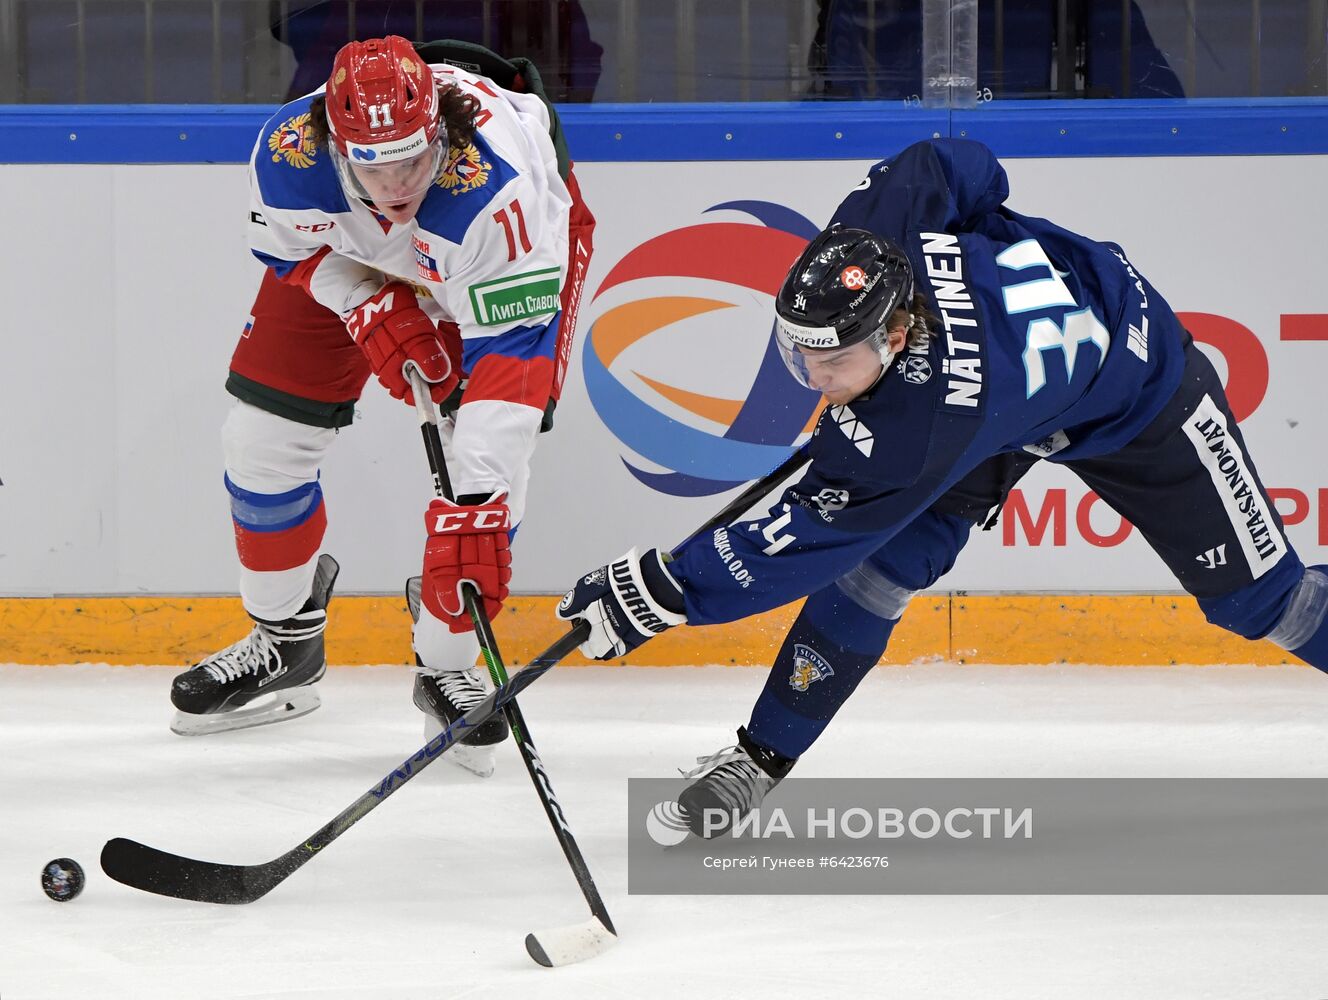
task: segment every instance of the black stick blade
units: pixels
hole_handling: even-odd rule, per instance
[[[133,888],[165,896],[217,904],[240,904],[252,902],[262,897],[285,877],[282,864],[286,857],[262,865],[240,866],[201,861],[176,855],[124,838],[114,838],[105,844],[100,858],[103,871],[114,880]]]

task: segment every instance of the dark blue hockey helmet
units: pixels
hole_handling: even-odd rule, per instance
[[[914,297],[912,268],[903,250],[893,242],[863,229],[834,226],[813,239],[790,269],[776,297],[777,341],[791,373],[806,385],[803,359],[808,352],[818,354],[849,348],[870,339],[888,363],[888,351],[885,347],[888,321],[898,308],[907,308]]]
[[[833,332],[833,342],[822,333],[808,338],[810,348],[851,346],[878,331],[898,308],[909,306],[913,293],[912,268],[903,250],[890,240],[861,229],[836,226],[824,231],[811,241],[789,271],[775,299],[778,318],[796,328]]]

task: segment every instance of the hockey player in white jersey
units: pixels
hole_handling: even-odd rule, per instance
[[[463,580],[477,586],[492,617],[500,611],[511,575],[509,541],[524,511],[531,452],[542,426],[547,430],[565,372],[594,226],[567,161],[555,112],[542,98],[535,68],[462,43],[434,43],[419,50],[394,36],[348,44],[338,52],[326,90],[283,106],[262,129],[251,160],[249,235],[254,254],[268,266],[252,315],[233,356],[227,387],[236,398],[223,430],[228,491],[241,570],[241,597],[254,626],[249,635],[174,678],[175,731],[188,734],[246,727],[298,716],[320,704],[313,685],[324,673],[323,629],[338,565],[320,549],[327,521],[317,469],[338,428],[349,425],[354,403],[371,372],[394,397],[414,405],[405,366],[416,365],[451,416],[443,425],[448,465],[458,501],[429,503],[421,584],[410,589],[417,665],[413,699],[435,726],[453,720],[486,695],[487,679],[475,666],[479,646],[459,593]],[[500,717],[467,738],[472,746],[490,746],[506,737]],[[482,753],[470,755],[475,770],[491,770]]]

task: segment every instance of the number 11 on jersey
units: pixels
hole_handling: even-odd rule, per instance
[[[507,208],[501,209],[494,213],[492,217],[503,228],[507,243],[509,262],[517,259],[516,247],[518,235],[522,252],[529,253],[532,247],[527,231],[521,207],[518,200],[514,199]],[[515,216],[515,233],[512,220]]]

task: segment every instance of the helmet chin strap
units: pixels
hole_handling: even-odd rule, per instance
[[[879,350],[879,353],[884,371],[889,371],[894,360],[901,351],[891,351],[884,343]]]
[[[890,370],[894,360],[900,352],[890,350],[887,345],[889,341],[883,341],[878,349],[878,352],[882,367],[878,375],[873,381],[866,391],[870,391],[878,386]]]
[[[879,352],[884,370],[888,372],[895,358],[899,356],[907,345],[907,331],[912,329],[915,321],[914,315],[910,312],[908,316],[908,324],[904,327],[905,335],[899,350],[893,351],[889,349],[889,331],[887,327],[885,336],[882,340]]]
[[[882,368],[871,384],[864,392],[870,392],[878,386],[890,370],[893,360],[897,353],[888,351],[884,346],[879,351]]]

